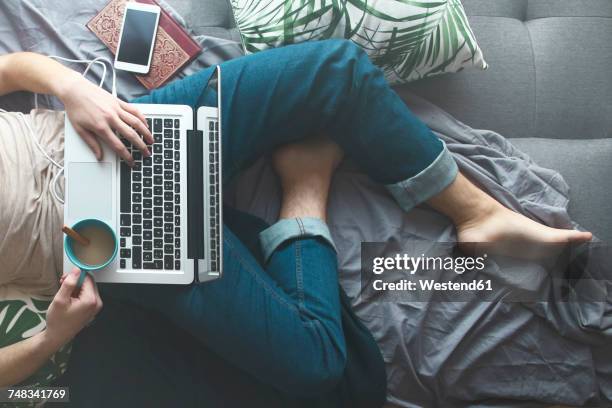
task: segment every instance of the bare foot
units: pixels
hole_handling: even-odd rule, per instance
[[[530,219],[505,207],[491,198],[490,209],[480,211],[478,215],[472,219],[468,219],[456,225],[459,245],[469,251],[486,251],[499,254],[527,259],[535,259],[547,257],[555,253],[568,243],[580,243],[592,240],[592,233],[575,230],[551,228]]]
[[[473,184],[460,173],[451,185],[429,201],[432,206],[450,217],[456,226],[459,244],[465,250],[475,250],[475,245],[480,249],[485,249],[495,253],[524,258],[534,258],[543,253],[548,253],[552,247],[560,248],[561,244],[586,242],[592,239],[592,233],[573,230],[557,229],[546,226],[530,219],[505,207]]]
[[[279,147],[273,154],[273,166],[280,179],[283,191],[283,197],[280,218],[313,217],[325,220],[326,216],[327,198],[332,176],[343,157],[343,153],[339,146],[330,140],[321,138],[313,138]]]
[[[499,204],[496,208],[474,220],[469,220],[457,226],[458,237],[460,242],[496,242],[504,240],[511,241],[557,243],[586,242],[592,239],[592,233],[573,230],[552,228],[536,222]]]

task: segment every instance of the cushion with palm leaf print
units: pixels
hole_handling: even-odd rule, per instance
[[[375,64],[382,68],[388,81],[393,84],[408,82],[441,74],[455,72],[470,66],[486,69],[487,65],[469,24],[460,0],[254,0],[230,0],[246,53],[252,53],[266,49],[299,42],[332,38],[350,39],[364,49]]]
[[[46,328],[46,313],[51,301],[27,295],[19,290],[11,290],[5,286],[0,288],[0,349],[36,335]],[[49,385],[66,371],[71,349],[70,342],[56,352],[38,371],[19,385],[23,387],[39,387]],[[0,403],[0,407],[5,406]]]

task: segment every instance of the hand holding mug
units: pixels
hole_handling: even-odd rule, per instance
[[[59,348],[68,342],[89,323],[102,308],[102,302],[96,286],[91,276],[86,277],[80,290],[77,290],[77,283],[79,279],[80,271],[77,267],[70,272],[62,277],[61,286],[48,309],[47,314],[47,327],[44,333],[47,340]]]
[[[97,219],[85,219],[78,222],[71,228],[64,226],[63,231],[67,234],[64,243],[64,249],[69,260],[77,267],[81,270],[80,276],[77,282],[77,288],[81,287],[83,281],[87,275],[105,268],[112,263],[116,256],[118,251],[118,241],[115,232],[109,225],[102,221]]]

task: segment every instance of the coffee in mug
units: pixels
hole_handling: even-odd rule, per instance
[[[86,225],[78,229],[77,232],[88,239],[90,243],[85,246],[74,240],[72,246],[74,256],[82,263],[91,266],[103,265],[113,256],[115,249],[115,239],[110,231],[102,226],[93,224],[94,225]]]

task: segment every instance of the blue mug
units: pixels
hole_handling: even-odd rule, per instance
[[[118,241],[115,231],[106,223],[97,219],[86,219],[79,221],[72,226],[72,229],[77,232],[84,227],[93,226],[107,230],[113,238],[114,244],[114,250],[111,256],[103,263],[95,265],[92,265],[81,262],[75,255],[73,247],[74,241],[70,236],[66,235],[64,241],[64,246],[66,254],[69,259],[75,266],[81,270],[81,272],[77,284],[77,288],[80,288],[87,274],[100,270],[108,266],[115,258],[118,252]]]

